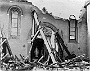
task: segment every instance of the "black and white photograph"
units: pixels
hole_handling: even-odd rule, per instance
[[[90,71],[90,0],[0,0],[0,71]]]

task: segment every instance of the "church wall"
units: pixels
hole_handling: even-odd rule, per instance
[[[23,3],[18,2],[20,3],[14,2],[0,2],[0,25],[1,27],[0,28],[3,28],[3,31],[8,39],[11,49],[13,54],[19,56],[19,54],[21,54],[25,56],[27,55],[27,51],[28,41],[28,35],[30,31],[32,24],[31,8],[31,5]],[[13,6],[14,5],[18,6],[22,9],[23,15],[21,15],[20,31],[20,37],[17,39],[13,39],[9,37],[9,26],[10,22],[8,10],[11,6]]]
[[[25,56],[27,56],[28,53],[29,55],[29,51],[30,45],[29,47],[28,41],[30,41],[29,34],[30,36],[30,32],[32,25],[32,19],[31,12],[32,8],[31,10],[32,5],[18,2],[7,2],[3,1],[5,2],[0,2],[0,28],[2,28],[4,24],[4,26],[3,31],[8,39],[11,49],[13,54],[19,56],[19,54],[21,54]],[[55,19],[52,15],[48,14],[41,14],[43,13],[39,14],[39,20],[42,22],[48,22],[54,25],[56,26],[54,27],[58,27],[56,28],[60,30],[59,31],[65,43],[65,44],[68,48],[71,53],[75,53],[77,56],[83,54],[87,54],[87,50],[86,52],[87,48],[87,25],[85,21],[85,19],[77,24],[78,30],[77,35],[78,33],[77,39],[78,37],[77,42],[78,43],[74,42],[73,43],[69,42],[69,29],[68,20],[66,19]],[[8,10],[10,6],[14,6],[12,5],[16,5],[18,6],[22,9],[23,13],[23,15],[21,17],[20,32],[20,37],[17,39],[13,39],[9,38],[9,26],[10,22],[9,21],[9,17]]]
[[[72,53],[74,53],[78,56],[84,54],[86,54],[87,57],[87,28],[86,19],[82,19],[82,21],[78,23],[77,24],[77,30],[78,28],[77,35],[77,42],[69,42],[69,21],[68,23],[69,20],[68,19],[64,19],[60,18],[61,19],[56,19],[51,15],[42,15],[38,18],[43,22],[48,22],[52,24],[58,29],[59,29],[59,31],[61,35],[61,36],[63,39],[65,44],[68,48],[68,49],[72,55]],[[84,18],[86,18],[86,14],[85,13]],[[67,56],[66,52],[65,55],[66,56]],[[43,18],[44,16],[44,20]]]

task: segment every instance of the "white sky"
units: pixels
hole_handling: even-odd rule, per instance
[[[49,13],[53,12],[51,13],[55,16],[56,16],[64,18],[67,18],[68,19],[70,15],[75,15],[78,20],[79,14],[80,16],[80,11],[84,5],[86,0],[29,0],[27,1],[34,3],[32,4],[40,8],[41,10],[43,7],[47,7],[46,8]]]

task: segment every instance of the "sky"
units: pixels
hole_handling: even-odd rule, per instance
[[[78,18],[79,20],[80,11],[84,5],[86,0],[29,0],[27,1],[32,2],[32,4],[36,6],[40,9],[42,9],[44,6],[46,8],[48,12],[54,14],[52,15],[57,16],[63,18],[68,19],[70,15],[75,15],[77,20]]]

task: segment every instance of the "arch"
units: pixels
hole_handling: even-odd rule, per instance
[[[55,32],[58,32],[58,29],[52,24],[48,22],[41,22],[40,25],[43,26],[50,28]]]
[[[15,8],[19,11],[20,15],[23,15],[23,10],[21,9],[22,8],[16,5],[12,5],[14,6],[10,6],[7,11],[7,14],[9,14],[11,10],[13,10]]]
[[[18,6],[16,5],[10,6],[7,12],[9,14],[9,26],[8,27],[9,28],[9,38],[15,38],[15,39],[20,37],[21,15],[23,15],[23,12],[22,9]],[[17,14],[18,16],[16,16]],[[15,22],[15,25],[14,25]],[[12,14],[14,14],[12,15]],[[14,16],[12,17],[12,16]],[[16,12],[16,13],[15,13]]]

